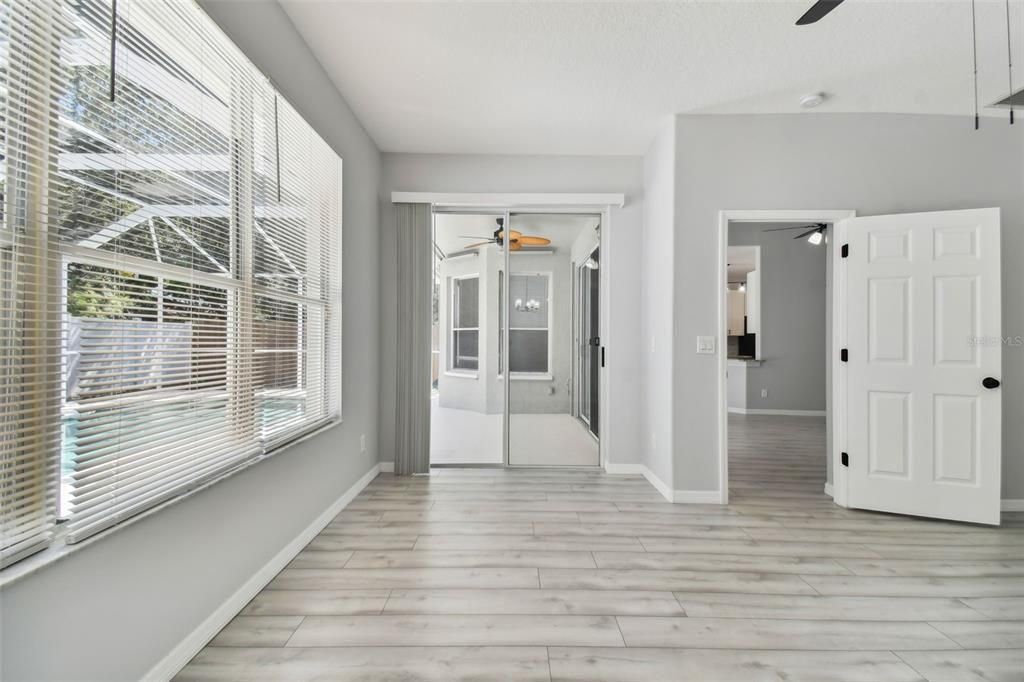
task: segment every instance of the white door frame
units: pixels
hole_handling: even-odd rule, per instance
[[[453,209],[460,212],[482,212],[502,210],[512,213],[586,213],[600,215],[602,254],[600,289],[600,335],[603,346],[609,349],[608,356],[610,362],[614,364],[614,328],[611,322],[613,314],[609,288],[613,266],[611,248],[614,233],[611,212],[613,208],[622,208],[625,204],[625,195],[620,193],[478,193],[409,192],[396,191],[391,194],[391,203],[428,203],[434,209]],[[616,461],[611,450],[613,426],[609,417],[615,393],[610,390],[609,367],[600,367],[599,392],[599,421],[601,432],[599,439],[599,465],[606,469]]]
[[[829,448],[833,474],[832,495],[837,505],[848,506],[846,469],[841,465],[842,445],[845,441],[845,415],[846,377],[839,351],[846,341],[846,282],[845,271],[842,267],[841,245],[846,242],[846,228],[842,221],[857,216],[854,210],[795,210],[719,210],[718,231],[719,243],[718,266],[718,280],[719,285],[717,347],[719,366],[718,396],[719,464],[719,496],[721,504],[728,504],[729,486],[728,450],[727,355],[727,280],[728,231],[730,222],[824,222],[833,225],[830,236],[833,241],[832,256],[832,332],[829,356],[832,369],[831,403],[832,413],[832,437]]]

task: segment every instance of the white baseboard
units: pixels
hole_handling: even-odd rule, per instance
[[[614,475],[643,475],[646,468],[643,464],[633,463],[618,463],[606,462],[604,466],[606,473]]]
[[[722,504],[723,502],[720,491],[714,490],[709,491],[699,490],[674,490],[672,500],[675,503],[708,504]]]
[[[663,481],[647,467],[642,464],[642,474],[648,482],[650,482],[667,501],[673,502],[673,492],[670,486]]]
[[[674,490],[645,465],[618,465],[624,467],[637,467],[636,471],[642,474],[658,491],[667,501],[674,503],[709,504],[724,504],[720,491],[708,491]]]
[[[774,416],[823,417],[827,415],[826,410],[790,410],[768,409],[729,407],[727,412],[736,414]]]
[[[394,461],[383,461],[379,463],[379,471],[382,473],[394,473]]]
[[[169,681],[242,609],[336,516],[378,475],[382,467],[382,463],[374,466],[296,537],[261,568],[143,677],[145,681]]]
[[[1001,503],[1001,510],[1007,512],[1024,512],[1024,499],[1003,499]]]
[[[827,482],[824,485],[824,492],[827,496],[832,497],[833,497],[833,485]]]

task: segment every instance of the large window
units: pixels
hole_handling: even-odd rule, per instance
[[[479,277],[475,275],[450,279],[452,292],[451,311],[449,317],[451,326],[450,343],[450,361],[449,368],[453,370],[477,371],[479,366]]]
[[[0,233],[0,366],[3,562],[8,563],[46,546],[55,518],[67,519],[67,542],[75,542],[194,487],[340,415],[340,284],[341,160],[191,0],[120,0],[114,17],[110,0],[7,0],[0,9],[0,79],[2,229]]]

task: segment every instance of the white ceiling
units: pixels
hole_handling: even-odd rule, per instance
[[[357,2],[346,0],[279,0],[291,19],[382,150],[405,152],[643,154],[662,119],[673,113],[799,112],[799,95],[820,90],[832,95],[816,112],[972,113],[971,4],[965,0],[930,2],[914,0],[849,0],[816,25],[797,27],[793,23],[813,0],[742,2],[497,2],[486,0],[463,2]],[[1007,95],[1006,15],[1003,0],[977,0],[980,96],[983,105]],[[1021,66],[1018,83],[1024,82],[1024,0],[1011,0],[1013,46]],[[1006,117],[1004,110],[992,109],[989,113]]]
[[[513,215],[511,227],[525,235],[542,236],[551,239],[551,245],[542,248],[565,254],[569,253],[574,242],[582,230],[595,228],[600,219],[593,216],[561,215]],[[435,218],[435,243],[446,255],[465,250],[466,246],[482,240],[463,237],[463,235],[489,237],[497,227],[495,220],[495,215],[438,214]]]

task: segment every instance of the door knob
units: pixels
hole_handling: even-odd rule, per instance
[[[1000,387],[1001,383],[998,379],[991,377],[987,377],[982,381],[982,385],[987,389],[994,389]]]

